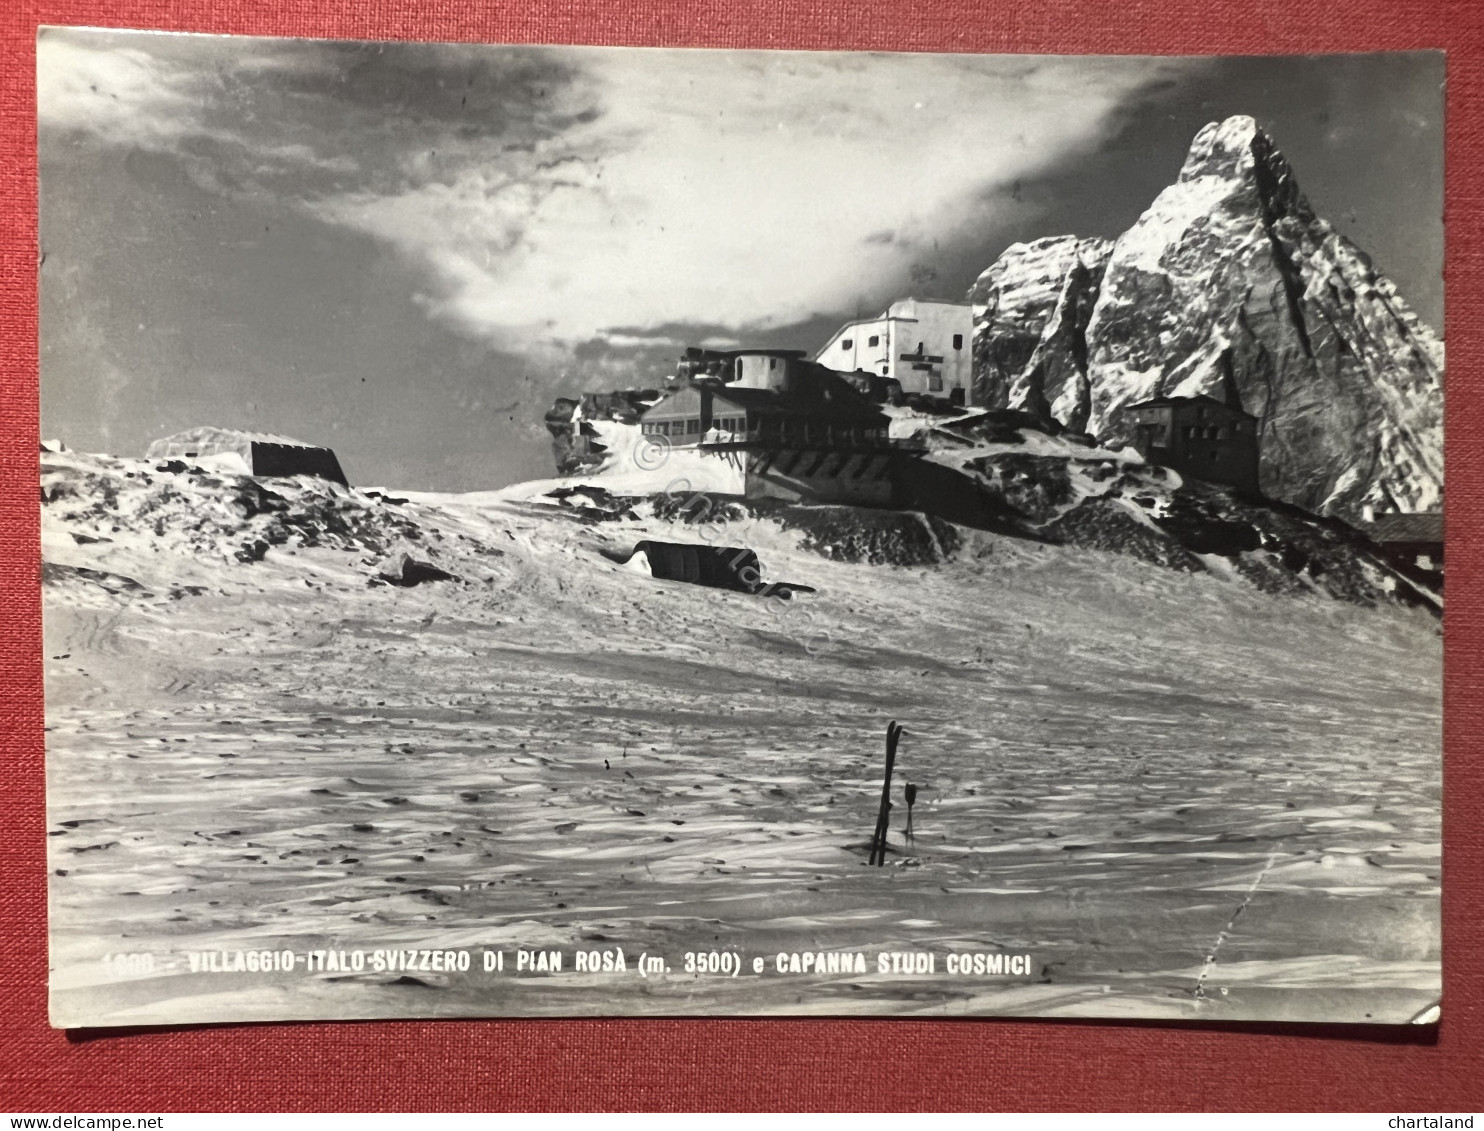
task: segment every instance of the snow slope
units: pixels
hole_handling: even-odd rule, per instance
[[[663,518],[651,502],[607,510],[535,491],[395,500],[308,480],[245,481],[160,472],[146,462],[56,453],[43,457],[53,1012],[59,1024],[175,1023],[247,1018],[652,1013],[966,1013],[1404,1020],[1438,993],[1439,639],[1431,617],[1390,604],[1367,608],[1305,592],[1276,597],[1213,572],[1175,572],[1127,556],[961,530],[950,560],[934,566],[874,566],[834,560],[778,520],[721,507],[714,525]],[[490,979],[462,974],[191,974],[186,952],[249,947],[360,947],[565,947],[570,968],[560,977]],[[818,593],[774,601],[647,578],[600,555],[647,538],[751,546],[770,577],[814,585]],[[880,949],[1032,953],[1035,977],[1007,980],[876,974]],[[893,819],[890,867],[865,868],[888,719],[905,725],[896,780],[919,785],[914,845]],[[871,973],[847,976],[751,975],[751,958],[842,947],[870,953]],[[672,973],[661,979],[571,973],[573,949],[615,946],[669,957]],[[405,541],[460,580],[403,588],[369,584],[380,553]],[[737,950],[749,974],[706,979],[680,971],[684,951]],[[144,950],[158,956],[153,973],[111,978],[103,956]]]

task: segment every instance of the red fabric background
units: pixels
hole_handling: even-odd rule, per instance
[[[535,0],[506,4],[432,0],[0,0],[0,118],[5,158],[0,173],[0,723],[4,775],[0,846],[0,1110],[549,1109],[1267,1109],[1456,1110],[1484,1108],[1480,923],[1484,870],[1484,745],[1478,736],[1484,712],[1481,486],[1484,468],[1484,104],[1484,8],[1475,0],[1228,0],[913,0],[589,0]],[[1450,52],[1447,132],[1448,578],[1444,1020],[1437,1034],[1284,1026],[1226,1028],[1036,1022],[724,1021],[438,1022],[236,1026],[81,1036],[49,1030],[46,1018],[46,882],[38,577],[34,31],[39,22],[277,35],[728,47],[1123,53],[1302,53],[1444,47]]]

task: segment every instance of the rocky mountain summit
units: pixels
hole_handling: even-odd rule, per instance
[[[1152,396],[1237,395],[1246,410],[1261,417],[1262,487],[1268,495],[1318,513],[1357,518],[1367,503],[1384,512],[1437,509],[1442,495],[1442,345],[1360,250],[1312,210],[1287,161],[1252,118],[1238,116],[1200,130],[1176,182],[1162,192],[1134,226],[1111,243],[1066,236],[1013,245],[978,280],[967,296],[982,311],[976,322],[975,361],[981,403],[1030,411],[1050,423],[1112,441],[1126,440],[1122,409]]]

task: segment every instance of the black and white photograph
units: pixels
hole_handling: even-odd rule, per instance
[[[1443,529],[1443,53],[1211,57],[972,55],[319,41],[47,27],[37,36],[41,397],[40,494],[46,709],[51,1024],[68,1028],[359,1018],[682,1016],[1014,1017],[1429,1024],[1440,1017]]]

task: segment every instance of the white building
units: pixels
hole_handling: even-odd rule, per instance
[[[851,321],[840,329],[814,360],[836,371],[850,372],[860,370],[898,382],[904,394],[924,394],[964,404],[973,403],[972,358],[973,311],[970,305],[905,298],[894,303],[877,318]]]
[[[780,389],[789,386],[791,376],[802,363],[807,365],[805,352],[800,350],[744,350],[733,353],[734,360],[730,378],[726,383],[730,386],[760,389]]]

